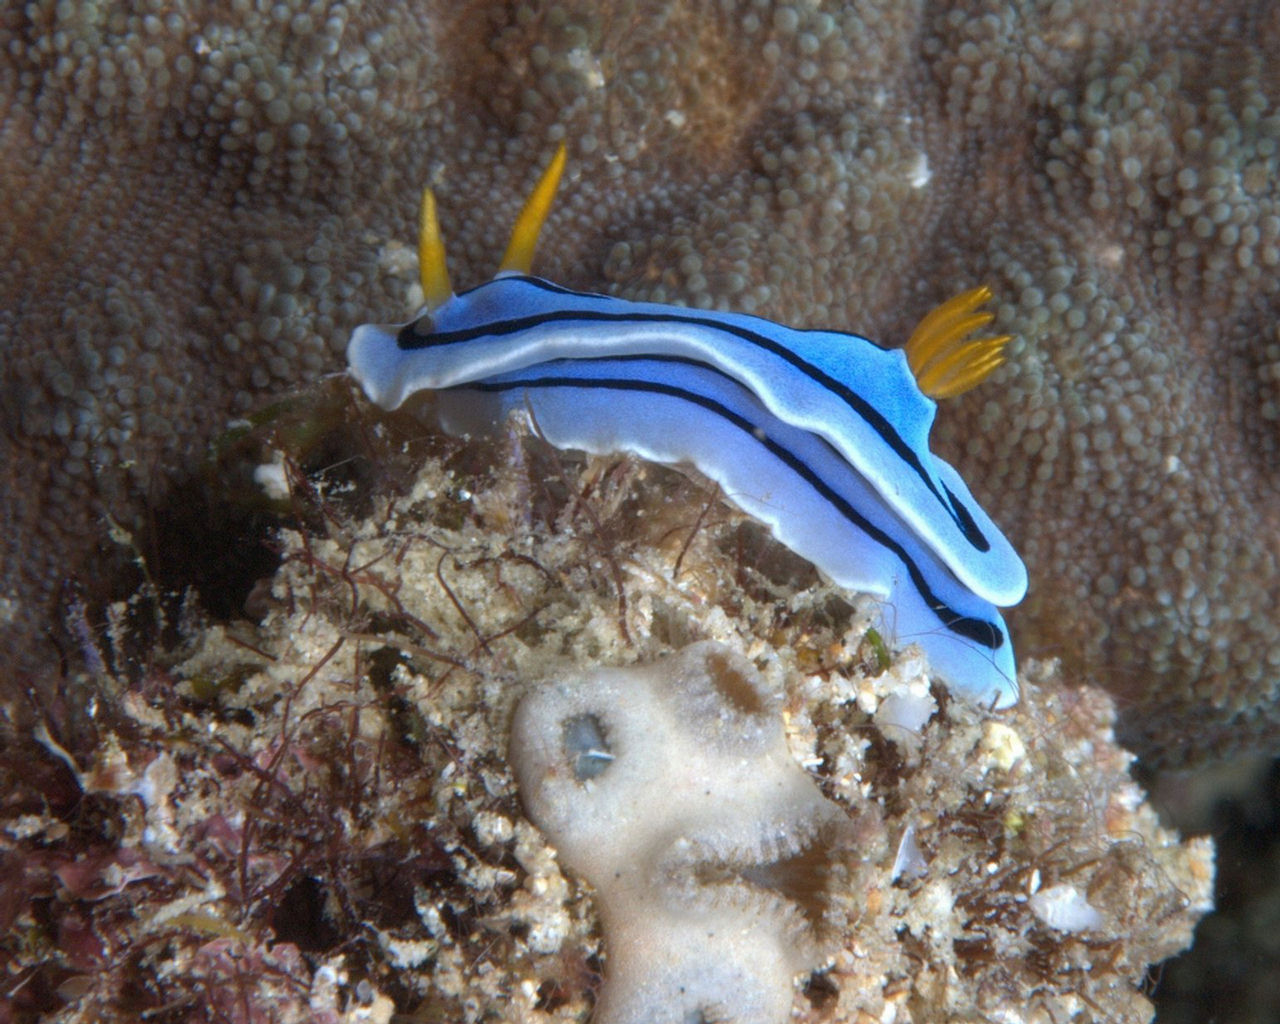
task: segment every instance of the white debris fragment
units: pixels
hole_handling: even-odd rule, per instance
[[[981,752],[987,757],[989,765],[1008,772],[1017,761],[1021,760],[1026,755],[1026,747],[1019,735],[1010,727],[1000,722],[991,721],[986,723],[980,747]]]
[[[273,461],[256,466],[254,470],[254,481],[271,500],[286,500],[290,495],[290,490],[282,454],[277,452]]]
[[[916,841],[914,825],[908,825],[904,831],[899,844],[892,869],[891,879],[896,882],[900,878],[921,878],[928,874],[928,865]]]
[[[1070,933],[1101,928],[1103,921],[1102,916],[1075,887],[1065,884],[1059,884],[1036,893],[1030,897],[1029,904],[1036,917],[1043,923],[1056,930]]]

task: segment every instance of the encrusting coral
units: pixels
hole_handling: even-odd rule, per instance
[[[899,341],[924,311],[963,287],[986,281],[1002,301],[996,326],[1017,336],[997,381],[943,410],[944,449],[1023,550],[1032,577],[1030,596],[1010,623],[1021,651],[1052,655],[1120,697],[1125,734],[1143,754],[1180,760],[1266,742],[1277,735],[1277,416],[1280,378],[1277,64],[1280,8],[1254,3],[868,5],[627,3],[351,5],[323,0],[205,5],[38,0],[0,12],[0,317],[3,513],[13,543],[0,577],[0,641],[46,676],[59,657],[43,639],[70,578],[104,598],[85,557],[109,535],[147,547],[147,515],[175,475],[192,471],[209,437],[264,396],[337,367],[352,324],[411,312],[409,224],[423,182],[435,184],[459,280],[484,280],[528,175],[561,136],[570,142],[572,172],[542,247],[540,271],[573,286],[745,311]],[[87,649],[74,634],[60,639],[63,658]]]
[[[1209,840],[1182,841],[1161,827],[1128,773],[1130,757],[1112,741],[1112,700],[1035,662],[1024,664],[1022,702],[1009,712],[988,713],[932,687],[914,650],[892,659],[866,630],[870,612],[733,510],[702,477],[626,459],[577,457],[517,435],[469,445],[434,434],[408,416],[351,415],[354,390],[340,381],[312,400],[338,438],[293,429],[284,414],[240,439],[235,449],[272,493],[289,492],[279,571],[254,596],[260,622],[210,623],[192,600],[165,647],[150,646],[139,671],[113,669],[135,632],[147,637],[153,598],[145,591],[114,609],[95,677],[76,680],[94,714],[73,728],[71,700],[34,713],[28,704],[3,705],[0,941],[17,1018],[60,1023],[160,1018],[383,1023],[399,1015],[454,1020],[582,1021],[608,987],[613,956],[596,920],[596,899],[524,817],[507,752],[516,703],[574,672],[589,679],[597,667],[659,665],[673,650],[715,651],[742,706],[768,708],[761,730],[810,794],[797,802],[836,837],[769,866],[741,865],[742,877],[800,909],[815,948],[781,1005],[796,1020],[1147,1022],[1152,1009],[1142,989],[1147,967],[1183,948],[1208,902],[1213,870]],[[588,722],[567,736],[589,774],[603,758]],[[304,476],[296,435],[320,445],[322,470]],[[752,800],[727,794],[750,820]]]

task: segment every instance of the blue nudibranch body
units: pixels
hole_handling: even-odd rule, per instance
[[[427,306],[407,325],[357,327],[347,350],[351,371],[373,402],[393,409],[418,390],[435,390],[445,428],[460,432],[489,428],[513,411],[527,410],[542,435],[555,446],[599,453],[626,451],[663,463],[689,462],[720,484],[729,500],[770,526],[775,536],[842,586],[883,597],[882,632],[899,643],[916,642],[927,652],[933,670],[957,690],[986,703],[1007,707],[1017,696],[1015,661],[1005,625],[997,609],[1020,601],[1028,583],[1023,563],[953,469],[927,447],[938,398],[958,394],[980,382],[1001,362],[1005,337],[965,340],[993,317],[975,310],[991,293],[977,288],[926,316],[904,349],[887,349],[855,334],[789,328],[757,317],[627,301],[569,290],[528,274],[539,229],[549,209],[565,159],[562,146],[521,214],[497,278],[457,296],[450,290],[431,191],[425,194],[419,254]]]

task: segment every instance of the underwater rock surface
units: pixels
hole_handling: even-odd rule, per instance
[[[737,513],[698,475],[616,458],[584,459],[513,434],[495,443],[462,445],[402,415],[357,419],[353,445],[307,476],[281,432],[256,456],[291,493],[287,526],[275,535],[283,563],[252,598],[259,621],[212,621],[193,598],[138,670],[118,667],[152,608],[146,595],[115,609],[95,675],[76,680],[93,705],[82,720],[6,706],[0,902],[8,952],[24,979],[19,1010],[55,1022],[130,1020],[166,1005],[231,1016],[247,991],[265,1020],[388,1021],[393,1011],[461,1021],[584,1021],[612,971],[599,900],[524,817],[507,753],[514,707],[543,680],[657,661],[694,642],[713,641],[759,676],[777,711],[787,752],[821,792],[824,821],[847,822],[855,854],[796,858],[781,889],[816,921],[813,958],[798,966],[789,1011],[800,1021],[1148,1021],[1147,969],[1185,946],[1210,901],[1214,856],[1208,839],[1182,840],[1162,827],[1127,772],[1132,758],[1113,741],[1113,701],[1035,661],[1024,663],[1020,705],[994,714],[949,697],[910,649],[891,658],[866,630],[869,612]]]

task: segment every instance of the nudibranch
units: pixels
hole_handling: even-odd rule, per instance
[[[970,338],[994,317],[978,309],[991,295],[985,287],[968,291],[926,316],[903,348],[887,348],[857,334],[789,328],[755,316],[697,310],[574,291],[530,275],[534,249],[564,168],[563,143],[524,206],[495,279],[458,295],[451,289],[432,190],[423,193],[418,257],[426,306],[403,325],[361,325],[346,350],[351,371],[371,401],[392,410],[417,391],[435,390],[443,425],[456,433],[482,430],[523,409],[551,445],[601,454],[626,451],[661,463],[691,463],[721,486],[728,500],[769,526],[777,538],[841,586],[882,598],[881,631],[897,643],[919,643],[936,674],[961,693],[996,707],[1010,706],[1018,696],[1011,640],[997,607],[1018,603],[1028,581],[1023,562],[950,465],[930,451],[928,442],[938,400],[975,387],[1001,363],[1008,337]]]

